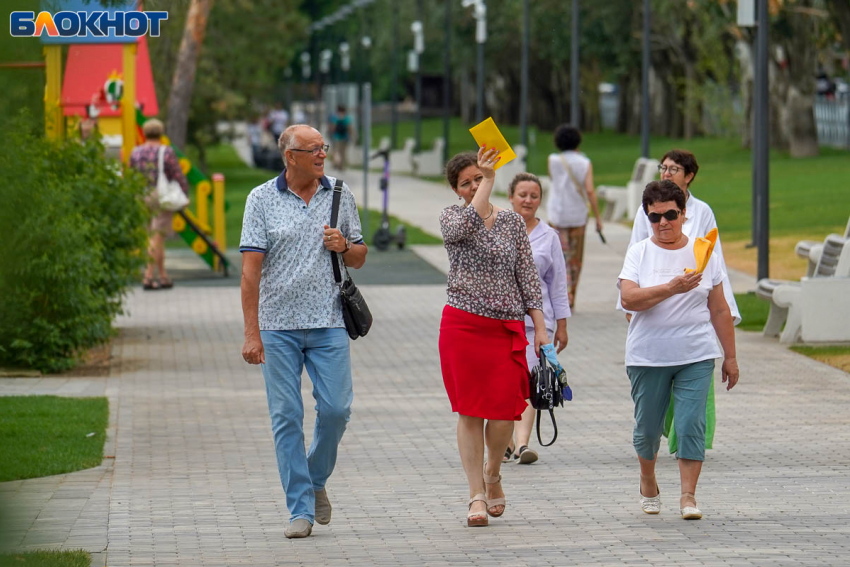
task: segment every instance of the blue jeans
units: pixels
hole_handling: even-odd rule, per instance
[[[261,331],[266,363],[261,365],[265,381],[279,472],[291,521],[302,518],[314,523],[315,491],[323,489],[334,468],[337,457],[337,449],[349,420],[353,396],[348,334],[344,328],[322,328],[286,331]],[[317,417],[311,446],[305,455],[303,426],[304,408],[300,390],[302,370],[305,365],[313,384],[313,396],[316,401]]]
[[[627,366],[627,373],[631,382],[631,393],[635,406],[635,425],[632,442],[639,457],[652,461],[659,449],[663,427],[671,396],[674,400],[675,414],[674,424],[679,446],[677,454],[678,458],[703,461],[705,456],[706,404],[715,364],[713,359],[688,364],[666,367]]]

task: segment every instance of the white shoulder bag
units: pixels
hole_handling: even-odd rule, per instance
[[[161,145],[158,151],[158,165],[157,192],[159,205],[162,210],[174,212],[181,210],[189,204],[189,199],[184,193],[180,185],[177,181],[168,179],[164,171],[164,160],[165,146]]]

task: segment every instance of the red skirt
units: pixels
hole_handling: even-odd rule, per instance
[[[528,386],[529,373],[525,352],[527,344],[524,320],[500,320],[469,313],[447,305],[443,311],[440,330],[439,347],[443,380],[453,411],[468,416],[499,420],[520,420],[529,395]]]

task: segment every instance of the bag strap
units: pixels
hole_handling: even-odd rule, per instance
[[[165,145],[161,144],[158,150],[158,176],[165,175],[164,168],[164,161]]]
[[[583,184],[580,183],[562,153],[559,153],[559,157],[566,171],[571,179],[577,190],[580,196],[586,201],[588,201],[588,198],[585,192]]]
[[[338,220],[339,210],[341,198],[343,181],[339,178],[337,178],[333,189],[332,206],[330,228],[336,228]],[[332,265],[335,282],[341,286],[343,282],[341,271],[339,265],[338,253],[332,251],[331,253]]]
[[[551,440],[548,444],[544,444],[542,441],[540,429],[540,422],[541,418],[542,410],[538,409],[537,412],[537,420],[536,427],[537,435],[539,443],[542,447],[547,447],[552,445],[556,441],[558,434],[558,430],[554,415],[554,411],[552,409],[548,409],[554,430],[554,434]]]

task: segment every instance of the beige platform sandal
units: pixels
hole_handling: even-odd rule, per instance
[[[500,498],[488,499],[486,502],[487,508],[487,512],[490,516],[497,517],[502,516],[506,508],[506,500],[505,496]],[[486,474],[486,472],[483,475],[484,484],[493,484],[501,482],[503,476],[491,476]],[[497,506],[503,506],[502,511],[498,513],[491,512],[491,509]],[[486,461],[483,468],[486,470]]]
[[[467,523],[468,527],[484,527],[488,526],[489,520],[486,512],[474,512],[469,511],[467,518]],[[487,501],[484,493],[480,493],[473,496],[468,503],[468,509],[471,509],[471,505],[478,500],[487,504]]]

